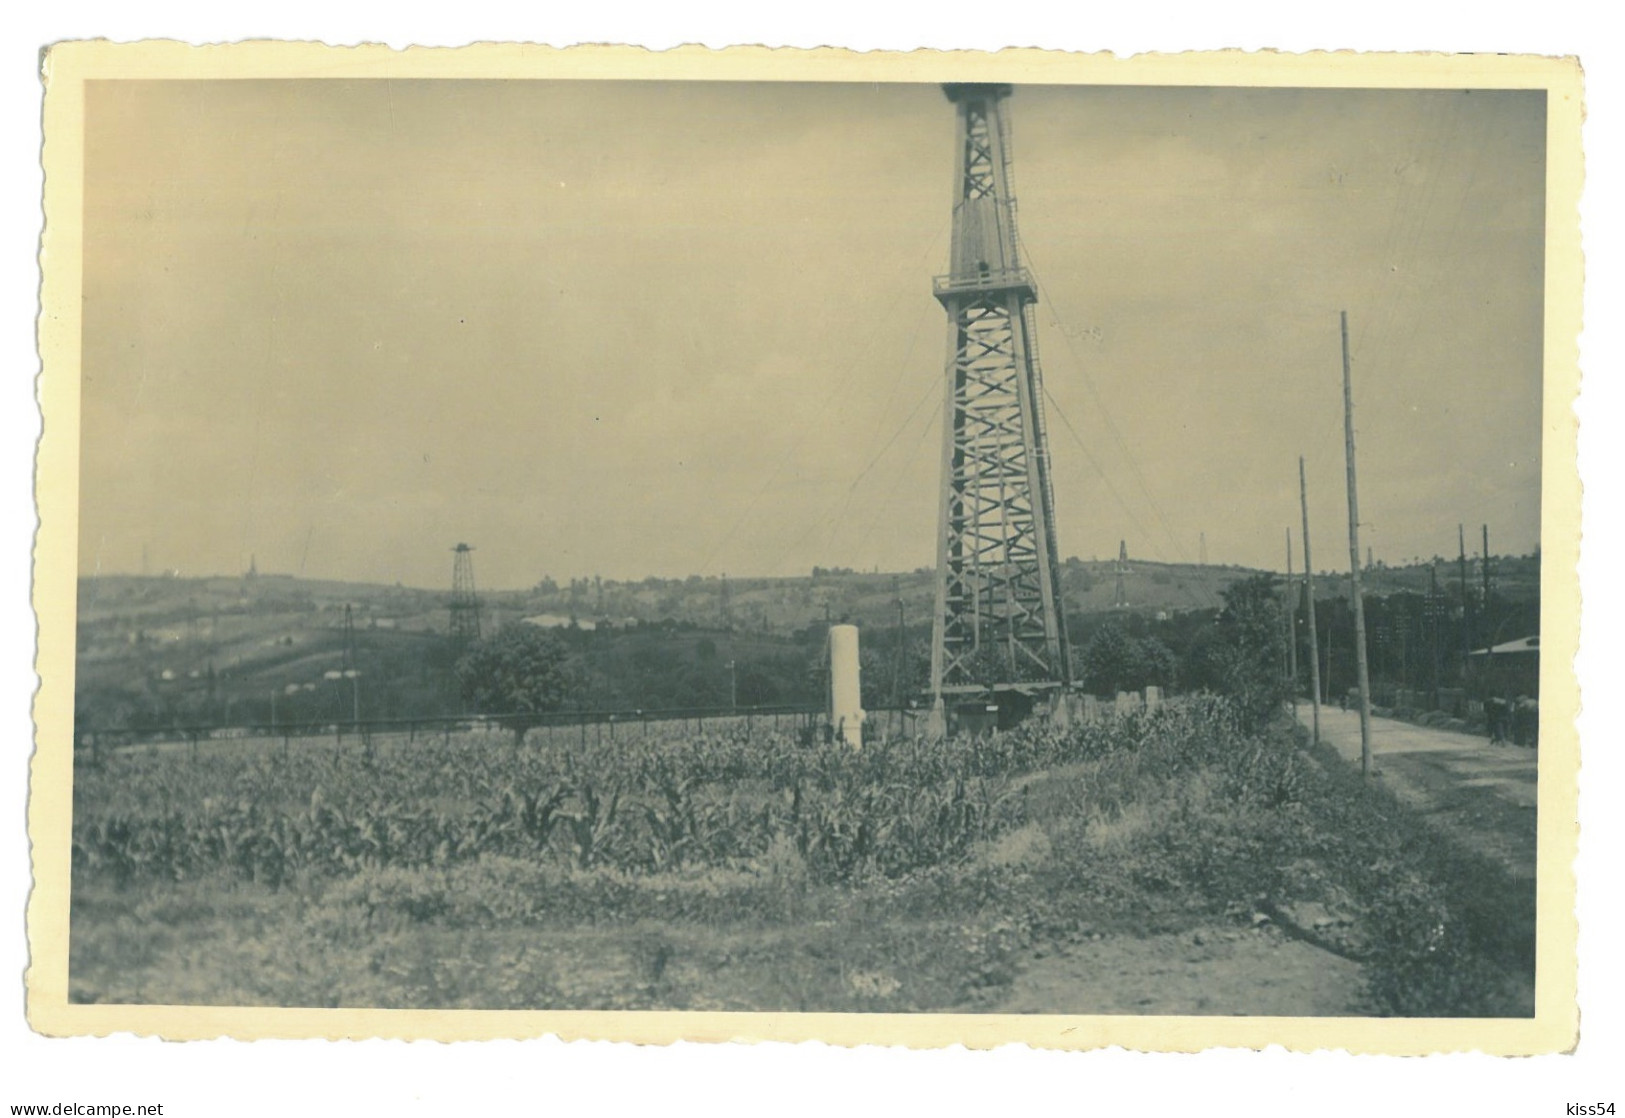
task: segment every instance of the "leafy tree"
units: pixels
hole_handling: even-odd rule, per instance
[[[929,687],[930,661],[928,650],[916,643],[905,650],[902,665],[898,664],[898,654],[895,646],[863,645],[860,655],[863,704],[866,709],[877,710],[890,707],[897,696],[904,703],[916,698]]]
[[[1112,695],[1122,690],[1137,691],[1152,685],[1166,688],[1172,685],[1177,671],[1177,657],[1163,642],[1153,637],[1133,637],[1116,623],[1109,623],[1096,630],[1082,650],[1079,668],[1085,686],[1095,694]]]
[[[1137,641],[1141,671],[1140,686],[1155,685],[1165,689],[1174,686],[1178,673],[1178,657],[1165,643],[1154,637],[1145,637]]]
[[[1134,686],[1141,673],[1138,643],[1116,624],[1107,624],[1097,629],[1083,649],[1080,666],[1086,687],[1095,694],[1111,695]]]
[[[557,634],[523,622],[509,625],[472,645],[455,667],[465,698],[478,709],[510,716],[507,722],[518,744],[539,719],[530,716],[559,710],[577,689],[580,674],[564,641]]]
[[[1262,573],[1234,583],[1222,592],[1225,604],[1211,629],[1197,636],[1190,651],[1188,672],[1192,683],[1232,697],[1251,729],[1260,729],[1278,715],[1290,695],[1290,684],[1281,668],[1285,649],[1281,610],[1273,577]]]

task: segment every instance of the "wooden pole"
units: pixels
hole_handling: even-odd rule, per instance
[[[1323,674],[1324,699],[1329,703],[1331,692],[1335,686],[1334,661],[1335,624],[1336,620],[1334,603],[1334,613],[1329,615],[1326,623],[1327,635]],[[1345,710],[1346,704],[1342,704]]]
[[[1313,572],[1308,517],[1304,460],[1300,455],[1300,495],[1302,508],[1305,585],[1311,676],[1311,691],[1313,707],[1312,740],[1317,746],[1320,741],[1320,708],[1322,695]]]
[[[906,668],[906,650],[904,604],[901,597],[899,580],[894,578],[894,593],[897,612],[896,646],[894,657],[894,676],[892,694],[892,704],[897,712],[897,736],[902,737],[905,731],[902,718],[903,698],[903,679]]]
[[[1458,539],[1459,551],[1458,568],[1462,613],[1462,629],[1463,659],[1462,677],[1464,689],[1468,685],[1471,667],[1471,655],[1473,640],[1473,611],[1468,583],[1468,572],[1464,539],[1464,525],[1458,523]]]
[[[1291,701],[1294,715],[1297,709],[1298,681],[1297,648],[1295,622],[1295,597],[1296,585],[1293,576],[1292,551],[1290,536],[1290,526],[1286,531],[1286,628],[1287,636],[1288,672],[1291,688]]]
[[[1437,562],[1430,564],[1430,578],[1428,604],[1430,620],[1431,686],[1432,690],[1431,701],[1433,709],[1439,709],[1440,677],[1442,673],[1440,646],[1440,631],[1443,619],[1443,607],[1437,584]]]
[[[1341,324],[1349,532],[1352,604],[1354,614],[1356,671],[1359,691],[1361,738],[1361,775],[1369,780],[1372,770],[1372,759],[1370,735],[1370,691],[1367,661],[1360,556],[1358,537],[1358,509],[1352,390],[1347,315],[1346,309],[1340,316]]]

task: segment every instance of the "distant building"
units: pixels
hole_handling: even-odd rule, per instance
[[[1539,661],[1539,635],[1533,635],[1471,652],[1473,669],[1478,681],[1475,690],[1484,695],[1507,697],[1519,696],[1538,697],[1540,668]]]

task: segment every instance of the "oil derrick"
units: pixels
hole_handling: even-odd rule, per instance
[[[453,643],[461,647],[479,640],[481,635],[479,604],[475,586],[471,553],[474,549],[465,543],[459,543],[454,549],[453,589],[449,606],[450,620],[450,635]]]
[[[952,335],[947,365],[931,677],[933,700],[940,711],[944,694],[978,692],[988,684],[1024,682],[1065,686],[1071,683],[1070,653],[1059,602],[1060,579],[1033,307],[1038,299],[1035,282],[1021,263],[1010,177],[1010,154],[1005,100],[1012,90],[1004,84],[951,84],[943,89],[957,110],[956,169],[950,273],[934,279],[934,294],[945,310]]]
[[[730,589],[726,573],[721,574],[720,595],[720,616],[722,628],[726,631],[731,631],[733,627]]]
[[[1127,571],[1127,563],[1126,540],[1120,540],[1120,546],[1119,555],[1115,565],[1115,588],[1113,609],[1124,609],[1128,607],[1125,585],[1125,578]]]

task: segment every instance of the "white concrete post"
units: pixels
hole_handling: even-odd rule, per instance
[[[865,716],[861,703],[861,694],[858,627],[851,625],[834,625],[829,630],[831,665],[831,722],[836,734],[855,749],[862,745],[862,727]]]

